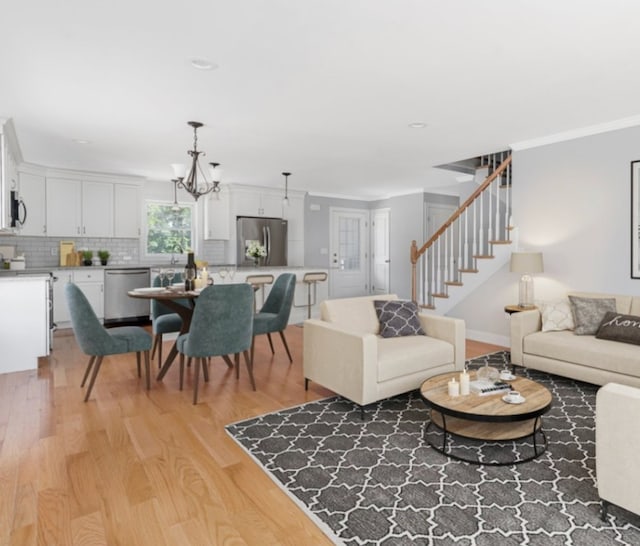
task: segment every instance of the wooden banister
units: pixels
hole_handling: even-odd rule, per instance
[[[411,241],[410,255],[412,274],[412,301],[417,302],[416,291],[417,282],[416,273],[416,265],[418,260],[446,231],[464,212],[490,185],[495,179],[503,174],[508,168],[511,163],[512,157],[510,154],[478,187],[465,201],[425,243],[419,249],[415,240]]]

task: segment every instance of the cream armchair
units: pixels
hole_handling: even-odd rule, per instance
[[[630,386],[613,383],[609,383],[598,390],[596,398],[596,470],[598,493],[602,501],[602,518],[606,521],[608,504],[614,504],[640,516],[640,496],[638,492],[640,485],[640,465],[638,465],[638,453],[640,453],[640,437],[637,420],[640,416],[640,389]]]
[[[426,335],[384,338],[378,335],[379,325],[373,301],[384,299],[397,299],[397,295],[380,295],[345,299],[325,300],[321,305],[321,320],[307,319],[304,324],[303,365],[306,389],[311,380],[362,406],[418,388],[424,380],[435,375],[463,369],[465,358],[465,326],[463,320],[419,313],[419,318]]]

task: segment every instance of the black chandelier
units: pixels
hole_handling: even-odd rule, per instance
[[[288,189],[288,177],[292,174],[289,172],[283,172],[282,175],[284,175],[285,179],[285,194],[283,200],[283,205],[285,206],[289,206]]]
[[[191,165],[188,174],[186,165],[182,164],[172,164],[174,171],[175,179],[171,179],[176,188],[181,187],[191,194],[196,201],[201,196],[212,192],[216,193],[220,191],[220,174],[219,163],[209,163],[210,169],[211,182],[207,181],[205,174],[200,165],[198,160],[200,155],[205,155],[205,152],[197,150],[197,130],[204,125],[201,122],[189,121],[188,125],[192,127],[194,131],[194,136],[193,149],[186,152],[191,156]]]

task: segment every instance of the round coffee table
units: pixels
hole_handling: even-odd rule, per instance
[[[453,378],[459,378],[459,372],[435,376],[425,381],[420,388],[421,397],[431,409],[431,420],[425,427],[424,437],[434,449],[452,458],[475,464],[502,466],[526,462],[538,457],[546,450],[547,442],[542,426],[542,415],[550,409],[552,402],[552,396],[548,389],[536,382],[519,376],[510,383],[513,390],[518,390],[526,400],[518,405],[504,402],[502,398],[506,392],[481,396],[474,393],[453,397],[448,395],[447,383]],[[533,455],[518,459],[518,454],[514,452],[514,458],[505,462],[486,462],[452,453],[452,448],[447,449],[447,440],[455,441],[455,436],[490,442],[503,442],[531,438],[533,445]],[[441,446],[432,441],[429,433],[434,426],[444,434]],[[470,372],[472,382],[476,377],[475,372]],[[542,444],[538,445],[537,436],[541,436]]]

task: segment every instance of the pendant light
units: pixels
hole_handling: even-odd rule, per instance
[[[283,205],[285,206],[289,206],[290,202],[289,203],[288,192],[288,177],[292,174],[289,172],[284,172],[282,173],[285,177],[285,194],[283,200]]]

